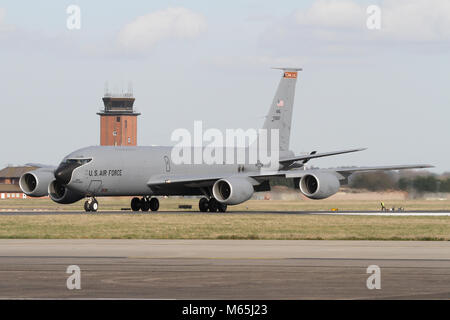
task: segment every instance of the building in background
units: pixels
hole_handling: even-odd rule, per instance
[[[137,146],[137,117],[141,114],[136,112],[133,107],[135,99],[130,85],[128,93],[116,94],[109,93],[107,87],[105,90],[105,94],[103,98],[104,108],[97,113],[100,117],[100,145],[105,146]]]
[[[19,180],[21,175],[29,171],[37,169],[37,167],[31,166],[20,166],[14,167],[10,166],[0,170],[0,199],[25,199],[26,195],[22,191],[19,186]]]

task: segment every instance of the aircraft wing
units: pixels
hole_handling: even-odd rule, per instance
[[[171,184],[182,184],[189,187],[201,187],[210,186],[214,184],[214,182],[223,178],[232,177],[230,176],[237,177],[250,178],[253,185],[257,185],[260,183],[255,180],[251,178],[258,177],[267,177],[267,175],[258,175],[242,173],[235,173],[237,174],[220,175],[222,176],[216,175],[162,175],[154,176],[146,183],[150,187],[156,187]],[[271,172],[269,176],[275,176],[274,172]],[[283,176],[280,172],[278,175]]]
[[[345,176],[348,176],[356,172],[380,171],[400,170],[411,169],[416,169],[433,168],[434,166],[426,164],[419,164],[415,165],[404,165],[384,166],[362,167],[357,167],[339,168],[335,170],[337,172]]]
[[[26,163],[25,166],[41,168],[52,168],[56,169],[57,167],[58,166],[52,165],[43,164],[37,163]]]
[[[211,175],[172,175],[168,174],[166,175],[161,175],[153,176],[147,183],[148,186],[151,187],[170,184],[183,183],[181,184],[208,182],[214,182],[224,177],[223,176]]]
[[[229,177],[240,177],[249,179],[253,185],[258,185],[261,181],[273,177],[300,178],[308,173],[323,172],[331,172],[336,173],[339,179],[343,180],[347,178],[352,174],[356,172],[381,171],[415,169],[432,168],[433,166],[425,164],[419,164],[417,165],[402,165],[384,166],[362,167],[355,167],[328,169],[303,169],[281,170],[266,171],[262,170],[259,172],[246,172],[232,174],[220,175],[208,174],[210,175],[178,175],[164,174],[151,177],[147,184],[150,188],[155,187],[166,186],[169,184],[181,184],[190,187],[204,187],[211,186],[218,180]]]

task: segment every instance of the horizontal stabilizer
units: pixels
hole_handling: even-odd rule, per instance
[[[272,69],[276,69],[284,71],[302,71],[302,68],[296,67],[272,67]]]
[[[336,155],[341,154],[356,152],[366,150],[366,148],[360,148],[356,149],[352,149],[336,151],[331,152],[319,153],[312,153],[307,155],[291,157],[289,158],[280,159],[280,164],[287,164],[302,160],[306,162],[310,160],[311,159],[324,157]]]

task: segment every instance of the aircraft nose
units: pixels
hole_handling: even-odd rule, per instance
[[[63,163],[55,170],[54,174],[57,181],[65,185],[69,183],[72,177],[73,170],[79,165],[73,164]]]

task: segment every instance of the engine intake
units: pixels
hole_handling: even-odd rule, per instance
[[[62,204],[69,204],[74,203],[78,201],[84,197],[82,194],[76,193],[70,190],[59,182],[58,180],[54,180],[49,184],[48,189],[48,193],[51,199],[55,202]]]
[[[19,181],[19,185],[21,189],[26,195],[34,197],[42,197],[48,195],[48,187],[51,181],[54,180],[54,176],[53,169],[44,168],[40,168],[23,174]]]
[[[329,197],[337,193],[340,187],[340,183],[337,177],[331,173],[324,172],[320,173],[311,173],[306,175],[302,177],[299,183],[299,187],[302,193],[307,197],[311,199],[324,199]]]
[[[212,189],[215,199],[220,202],[226,204],[233,205],[241,203],[251,198],[254,192],[253,185],[245,178],[230,177],[232,178],[221,179],[215,182]]]

